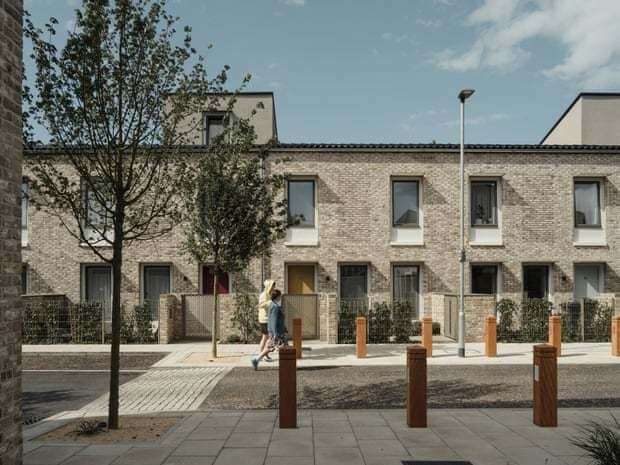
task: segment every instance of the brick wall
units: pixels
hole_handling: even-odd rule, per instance
[[[20,230],[20,202],[22,147],[21,124],[21,89],[22,47],[21,25],[22,5],[21,0],[0,0],[0,74],[1,78],[0,91],[0,215],[1,219],[0,224],[0,464],[5,465],[21,464],[21,410],[20,406],[21,390],[21,330],[20,275],[21,267]]]
[[[458,289],[458,217],[459,211],[458,150],[309,150],[277,149],[269,159],[267,169],[316,178],[319,240],[316,246],[292,246],[279,242],[265,262],[265,276],[276,280],[278,287],[286,291],[286,264],[315,263],[318,278],[317,291],[320,295],[338,295],[340,265],[344,263],[366,263],[369,271],[369,296],[373,302],[390,300],[392,266],[398,263],[419,264],[421,272],[421,313],[433,314],[432,295],[456,293]],[[467,246],[467,263],[498,263],[500,268],[502,296],[520,300],[522,293],[522,270],[525,263],[551,264],[553,297],[558,303],[572,297],[575,263],[605,263],[605,293],[620,293],[620,174],[617,169],[618,152],[566,150],[486,150],[468,151],[466,176],[501,176],[502,244],[497,246]],[[80,270],[82,264],[95,262],[95,258],[89,250],[82,248],[53,219],[41,212],[30,211],[30,244],[23,251],[31,276],[31,292],[64,292],[73,302],[80,299]],[[180,252],[182,229],[178,227],[174,232],[153,242],[136,243],[126,249],[123,271],[123,299],[130,304],[140,300],[140,269],[146,263],[169,263],[172,269],[172,293],[200,293],[200,268]],[[605,189],[607,245],[594,247],[573,245],[573,181],[576,176],[605,177]],[[421,176],[424,217],[424,244],[414,246],[390,245],[391,180],[393,176]],[[242,277],[232,277],[233,292],[241,287],[258,294],[261,280],[260,260],[256,260]],[[337,304],[320,304],[321,336],[333,340],[331,307]],[[221,325],[223,335],[230,332],[229,306],[223,306]],[[466,269],[466,292],[470,291],[470,270]],[[278,158],[287,158],[286,163],[276,164]]]

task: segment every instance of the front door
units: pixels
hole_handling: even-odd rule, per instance
[[[598,297],[600,291],[601,269],[599,265],[579,265],[575,267],[575,299],[589,298],[592,299]]]
[[[143,298],[144,303],[149,305],[154,320],[158,320],[159,308],[159,301],[160,295],[170,293],[170,267],[166,265],[162,266],[159,265],[155,266],[150,265],[143,268],[144,273],[143,280],[144,289]]]
[[[314,265],[288,265],[288,279],[287,288],[289,294],[315,294],[315,269]]]

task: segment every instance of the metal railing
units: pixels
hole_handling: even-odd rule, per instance
[[[75,304],[55,300],[48,302],[44,301],[30,302],[25,303],[22,316],[22,344],[98,344],[110,342],[111,333],[111,322],[108,318],[108,312],[105,303],[82,302]],[[148,305],[135,306],[132,310],[123,309],[121,319],[121,343],[150,343],[157,342],[157,336],[158,322],[151,319],[151,311]]]
[[[421,332],[421,324],[415,304],[406,301],[402,302],[375,302],[371,307],[367,299],[340,299],[338,317],[338,343],[354,344],[356,337],[356,325],[355,321],[358,316],[363,316],[367,318],[367,343],[409,343],[413,337],[420,336]],[[439,329],[435,324],[433,333],[438,333]]]
[[[497,340],[501,342],[548,342],[549,318],[555,312],[561,316],[562,326],[562,341],[567,342],[606,342],[610,340],[611,330],[611,321],[614,311],[613,305],[608,302],[589,299],[564,302],[554,307],[551,302],[541,299],[530,299],[517,303],[509,299],[503,299],[495,306],[498,320],[497,327]]]

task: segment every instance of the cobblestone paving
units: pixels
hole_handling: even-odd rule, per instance
[[[186,368],[152,369],[120,387],[120,414],[154,413],[172,411],[188,411],[195,410],[200,406],[217,383],[230,369],[223,367],[215,367],[211,368]],[[98,415],[107,413],[109,394],[105,394],[76,412],[71,412],[66,416]]]

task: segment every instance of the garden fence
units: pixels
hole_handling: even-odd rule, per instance
[[[418,313],[414,305],[410,302],[374,303],[371,307],[367,299],[341,299],[339,303],[338,322],[338,343],[345,344],[355,343],[356,337],[356,318],[360,316],[366,317],[367,343],[408,343],[415,337],[421,335],[421,322],[418,318]],[[433,323],[433,334],[439,334],[440,327],[438,323]]]
[[[74,304],[56,300],[47,302],[46,301],[28,302],[24,304],[22,323],[22,344],[98,344],[110,342],[111,334],[111,322],[105,304],[85,302]],[[130,312],[124,308],[122,312],[121,325],[121,343],[150,343],[157,342],[159,323],[151,319],[151,311],[148,305],[135,306]]]
[[[501,342],[530,342],[535,343],[548,341],[549,323],[549,317],[555,312],[562,317],[562,342],[606,342],[610,340],[611,320],[613,313],[613,306],[606,302],[587,299],[576,301],[563,302],[555,307],[551,302],[543,299],[525,299],[520,304],[508,299],[504,299],[497,303],[496,311],[498,320],[497,327],[497,340]]]

